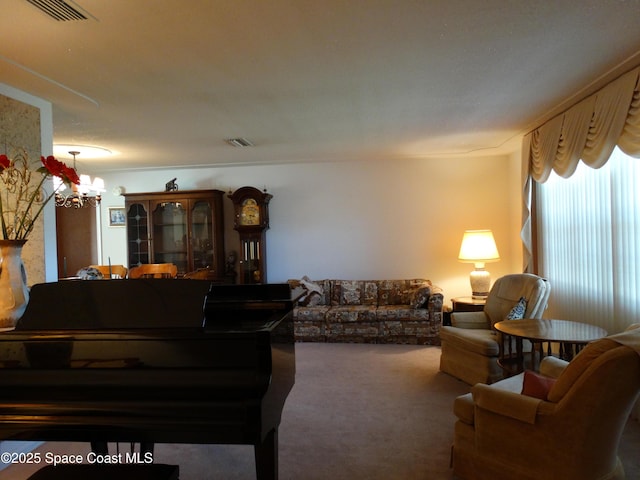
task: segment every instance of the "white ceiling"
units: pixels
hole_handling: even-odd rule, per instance
[[[81,21],[55,21],[24,0],[1,0],[0,33],[0,81],[53,102],[54,142],[104,146],[117,154],[108,159],[78,159],[79,166],[91,172],[190,165],[227,165],[365,159],[495,154],[516,151],[522,134],[556,111],[556,106],[577,100],[608,78],[640,62],[640,2],[636,0],[112,0],[78,0],[74,3],[90,17]],[[243,136],[255,144],[251,148],[233,148],[223,140]]]

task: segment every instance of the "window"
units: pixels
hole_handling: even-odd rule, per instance
[[[604,327],[610,334],[622,331],[629,325],[640,321],[640,160],[628,156],[616,148],[608,162],[599,169],[593,169],[580,162],[576,172],[567,180],[552,173],[547,182],[537,185],[539,272],[550,280],[552,292],[546,317],[580,321]]]

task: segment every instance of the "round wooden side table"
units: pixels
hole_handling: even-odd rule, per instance
[[[588,343],[606,336],[608,332],[602,328],[592,325],[573,321],[553,319],[524,319],[520,320],[507,320],[498,322],[494,325],[495,329],[506,337],[502,343],[499,362],[506,372],[512,374],[522,372],[525,368],[526,363],[523,348],[523,340],[529,340],[532,345],[530,362],[528,366],[534,370],[545,355],[544,343],[547,343],[546,355],[552,355],[551,343],[559,343],[559,358],[569,361]],[[515,342],[515,351],[512,349]],[[539,359],[535,361],[538,354]]]

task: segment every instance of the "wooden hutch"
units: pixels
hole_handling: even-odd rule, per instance
[[[178,276],[203,268],[210,268],[210,280],[223,280],[225,270],[223,203],[224,192],[219,190],[201,190],[181,191],[172,191],[124,194],[125,200],[128,264],[129,268],[146,263],[174,263],[178,268]]]

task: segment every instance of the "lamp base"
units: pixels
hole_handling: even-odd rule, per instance
[[[472,298],[475,299],[486,300],[490,289],[490,274],[483,268],[477,268],[470,273],[470,281],[472,292]]]

